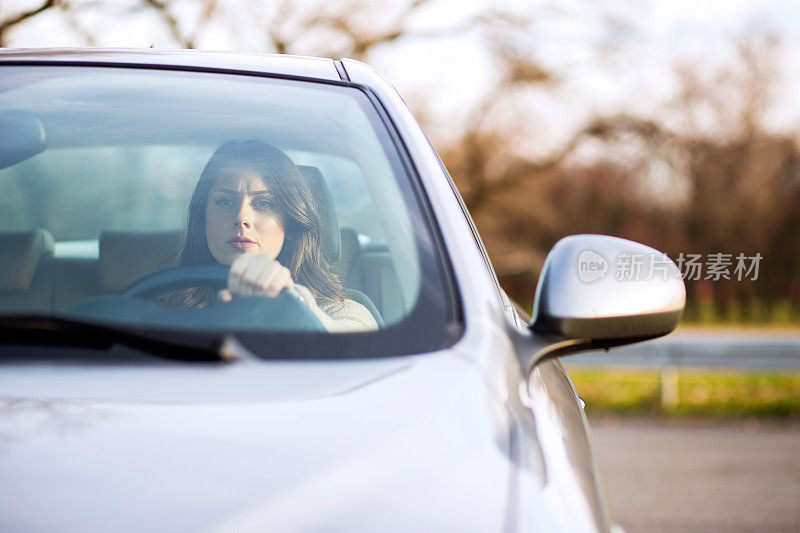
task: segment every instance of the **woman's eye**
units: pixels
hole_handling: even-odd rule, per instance
[[[233,205],[233,201],[229,198],[219,198],[215,200],[215,205],[219,207],[229,207]]]
[[[264,199],[258,199],[260,200],[255,200],[253,204],[256,208],[264,209],[268,209],[273,207],[274,205],[272,201]]]

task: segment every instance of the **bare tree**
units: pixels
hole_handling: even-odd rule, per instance
[[[217,0],[198,0],[200,7],[200,16],[194,23],[192,27],[182,23],[174,12],[171,6],[174,2],[170,2],[165,0],[142,0],[142,5],[136,7],[147,7],[154,11],[169,30],[171,34],[180,47],[190,49],[197,48],[198,38],[217,11],[219,6]]]
[[[7,32],[25,21],[53,8],[61,6],[63,7],[67,5],[67,2],[60,0],[45,0],[38,5],[0,20],[0,47],[7,47]]]
[[[733,261],[740,252],[748,257],[760,254],[763,258],[758,279],[743,283],[736,279],[714,281],[688,280],[690,301],[696,304],[699,290],[723,312],[732,314],[754,300],[774,304],[788,299],[800,305],[800,234],[794,229],[800,220],[800,152],[797,128],[778,130],[771,128],[765,118],[776,103],[775,91],[779,81],[779,41],[773,36],[752,29],[730,41],[734,59],[731,63],[716,65],[682,62],[674,66],[681,89],[660,118],[647,118],[628,115],[609,117],[596,123],[594,132],[610,147],[616,142],[632,143],[632,139],[647,148],[639,153],[638,169],[657,159],[666,163],[675,179],[682,183],[688,193],[661,213],[657,198],[645,198],[644,203],[650,205],[650,213],[641,212],[642,198],[633,198],[620,209],[619,198],[605,196],[599,183],[588,184],[595,208],[607,214],[605,220],[597,220],[593,231],[608,232],[649,242],[677,257],[681,253],[711,254],[728,253]],[[613,212],[639,213],[641,217],[634,225],[628,221],[620,225],[620,217]],[[630,185],[608,175],[604,181],[616,183],[622,196],[630,192]],[[572,173],[572,196],[579,195],[586,182],[575,188],[577,174]],[[618,168],[612,173],[623,177],[627,170]],[[588,211],[590,203],[583,203],[581,208]]]
[[[82,15],[90,12],[106,14],[111,19],[146,10],[152,12],[167,29],[174,39],[176,46],[183,48],[196,48],[199,37],[218,10],[218,0],[198,0],[201,15],[190,25],[180,20],[174,9],[177,2],[166,0],[133,0],[127,4],[104,5],[100,2],[71,2],[67,0],[46,0],[19,13],[13,13],[0,20],[0,47],[9,46],[8,33],[29,20],[48,11],[58,10],[65,22],[85,44],[92,46],[96,44],[96,35],[81,22]]]

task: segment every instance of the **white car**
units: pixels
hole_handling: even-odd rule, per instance
[[[0,65],[0,531],[405,531],[608,531],[614,527],[607,510],[582,406],[559,357],[575,351],[610,347],[664,335],[676,327],[686,296],[674,263],[654,263],[655,249],[613,237],[590,235],[566,237],[550,252],[536,292],[533,321],[521,315],[500,287],[480,239],[449,175],[397,92],[369,66],[356,61],[267,55],[145,50],[1,50]],[[279,295],[238,292],[229,302],[214,291],[231,286],[232,273],[205,236],[214,259],[189,261],[190,236],[196,223],[190,203],[219,148],[229,142],[264,142],[290,158],[293,171],[279,177],[309,189],[322,226],[313,226],[317,265],[339,282],[361,323],[341,329],[330,325],[340,317],[300,287],[313,281],[300,263]],[[262,191],[223,190],[234,199],[204,200],[207,218],[214,208],[283,209],[280,199],[241,200]],[[160,293],[188,295],[199,288],[211,295],[202,306],[170,304]],[[277,216],[284,248],[307,235]],[[618,274],[618,258],[638,257],[642,272]],[[238,250],[261,243],[243,238],[227,244]]]

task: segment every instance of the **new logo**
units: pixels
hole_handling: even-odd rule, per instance
[[[579,254],[578,263],[578,275],[580,280],[585,283],[591,283],[605,277],[609,269],[609,265],[605,258],[597,253],[590,250],[585,250]]]

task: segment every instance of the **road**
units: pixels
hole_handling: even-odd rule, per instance
[[[655,421],[608,418],[592,418],[590,423],[601,469],[608,490],[612,514],[627,532],[684,533],[718,531],[733,532],[800,532],[800,424],[780,424],[754,420],[700,425],[659,423]]]
[[[679,330],[663,338],[613,349],[608,352],[596,351],[572,355],[564,360],[567,365],[682,366],[761,368],[766,369],[800,369],[800,330],[771,330],[697,329],[677,329]]]

